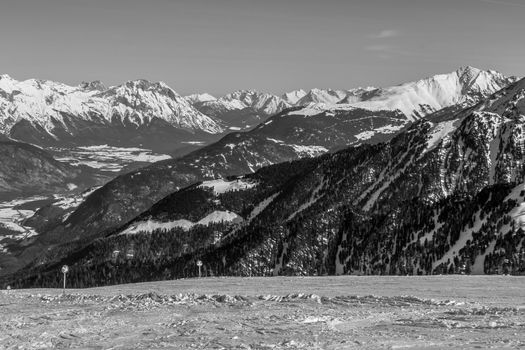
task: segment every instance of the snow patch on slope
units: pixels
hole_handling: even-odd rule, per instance
[[[291,146],[297,154],[301,157],[315,157],[325,153],[328,152],[328,149],[322,146],[318,146],[312,145],[308,146],[302,145],[291,144],[288,146]]]
[[[221,194],[232,191],[238,191],[245,190],[256,187],[257,183],[247,181],[241,178],[231,181],[227,181],[223,179],[219,179],[207,181],[205,181],[198,187],[212,188],[215,194],[216,195]]]
[[[427,145],[425,150],[423,153],[430,151],[436,147],[442,140],[448,137],[456,130],[461,120],[457,119],[455,120],[445,121],[434,125],[428,134],[429,138],[427,141]]]
[[[131,225],[119,234],[121,235],[143,233],[150,233],[156,230],[168,231],[175,228],[180,228],[187,231],[196,225],[208,225],[214,223],[227,222],[238,223],[243,221],[242,217],[235,213],[230,211],[214,211],[195,223],[185,219],[163,222],[155,220],[140,221]]]
[[[355,139],[356,138],[361,141],[367,140],[373,137],[376,133],[376,132],[371,130],[367,130],[355,135]]]
[[[520,196],[521,192],[525,190],[525,184],[521,184],[516,186],[506,200],[513,199],[518,201],[519,205],[512,210],[511,210],[509,214],[512,218],[518,227],[525,228],[525,203],[524,198]]]

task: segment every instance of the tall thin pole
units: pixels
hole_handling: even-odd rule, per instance
[[[67,265],[63,265],[61,270],[63,274],[63,294],[65,294],[66,284],[66,274],[68,273],[69,269]]]
[[[201,278],[201,267],[203,264],[201,260],[198,260],[197,263],[198,268],[199,272],[199,278]]]

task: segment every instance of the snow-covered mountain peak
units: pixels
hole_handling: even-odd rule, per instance
[[[222,97],[220,99],[229,101],[234,100],[238,100],[242,102],[246,105],[252,105],[258,100],[262,98],[267,98],[272,95],[265,93],[260,92],[253,90],[237,90]]]
[[[10,81],[9,80],[13,81],[14,80],[10,75],[6,74],[1,74],[0,76],[0,80],[6,80]]]
[[[101,92],[108,89],[107,88],[100,80],[96,80],[94,81],[84,81],[79,84],[79,87],[84,90],[93,91],[99,91]]]
[[[456,72],[463,87],[462,93],[465,95],[470,95],[479,94],[485,97],[491,93],[496,91],[502,88],[508,84],[517,80],[517,77],[506,77],[502,74],[493,70],[483,70],[469,66],[459,68]]]
[[[199,103],[205,102],[214,101],[218,99],[212,95],[208,93],[195,93],[197,94],[192,94],[184,97],[192,104]]]
[[[294,105],[303,97],[308,93],[302,89],[298,89],[300,90],[296,90],[289,92],[285,93],[282,95],[282,99],[288,103],[292,105]]]
[[[64,118],[107,124],[117,120],[129,119],[133,123],[137,125],[148,123],[155,118],[163,119],[174,127],[194,131],[204,131],[210,133],[219,133],[225,130],[220,122],[199,112],[185,99],[163,82],[152,82],[142,79],[129,81],[121,85],[111,87],[107,89],[99,81],[83,83],[75,87],[60,83],[44,80],[31,79],[23,81],[17,81],[7,76],[3,76],[0,80],[0,132],[9,133],[12,127],[24,119],[39,129],[44,129],[52,136],[58,128],[72,134],[75,130],[70,130],[72,123]]]
[[[338,102],[347,96],[347,92],[342,90],[325,89],[313,88],[301,98],[296,102],[296,105],[307,105],[311,103],[319,103],[334,104]]]
[[[115,86],[110,88],[103,93],[107,96],[114,94],[124,96],[134,95],[140,97],[146,94],[156,94],[166,96],[172,99],[181,100],[185,101],[182,97],[166,84],[162,82],[151,82],[147,80],[142,79],[128,81],[121,85]]]
[[[290,104],[285,101],[280,97],[268,93],[264,93],[253,90],[237,90],[220,98],[219,101],[228,102],[238,101],[246,107],[249,107],[267,115],[272,115],[277,113],[290,106]]]
[[[503,88],[515,81],[515,77],[506,77],[499,73],[492,71],[485,71],[468,66],[447,74],[440,74],[427,78],[379,90],[366,100],[351,104],[352,106],[372,110],[398,110],[405,114],[409,120],[417,119],[443,108],[458,104],[466,106],[475,104],[482,99]]]
[[[224,129],[220,122],[203,114],[194,108],[188,101],[163,82],[152,82],[142,79],[128,81],[121,85],[113,87],[95,96],[105,101],[100,101],[96,99],[88,102],[93,108],[103,114],[108,112],[104,102],[110,104],[109,119],[116,115],[122,118],[127,118],[132,117],[133,122],[138,125],[149,122],[154,118],[160,118],[179,128],[193,130],[201,130],[210,133],[221,133]]]
[[[464,66],[462,66],[457,69],[456,72],[459,75],[465,75],[463,74],[472,75],[470,76],[478,75],[482,70],[478,68],[468,65]]]
[[[18,82],[6,74],[2,74],[1,76],[0,74],[0,89],[8,93],[9,93],[14,90],[16,85]]]

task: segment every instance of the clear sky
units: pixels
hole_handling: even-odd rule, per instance
[[[275,93],[301,88],[350,88],[360,86],[386,86],[451,71],[463,65],[494,69],[508,75],[525,76],[525,0],[185,0],[0,0],[0,71],[19,80],[30,78],[50,79],[75,85],[84,80],[102,80],[107,86],[138,78],[165,82],[181,94],[207,91],[217,96],[237,89],[254,89]]]

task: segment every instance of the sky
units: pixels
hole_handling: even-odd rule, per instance
[[[525,76],[525,0],[200,0],[0,0],[0,74],[7,74],[18,80],[34,78],[55,80],[75,86],[83,81],[100,80],[109,86],[140,78],[165,82],[180,94],[206,92],[219,96],[238,89],[253,89],[277,94],[296,89],[325,88],[348,89],[360,86],[389,86],[455,70],[461,66],[470,65],[484,69],[494,69],[508,75]]]

